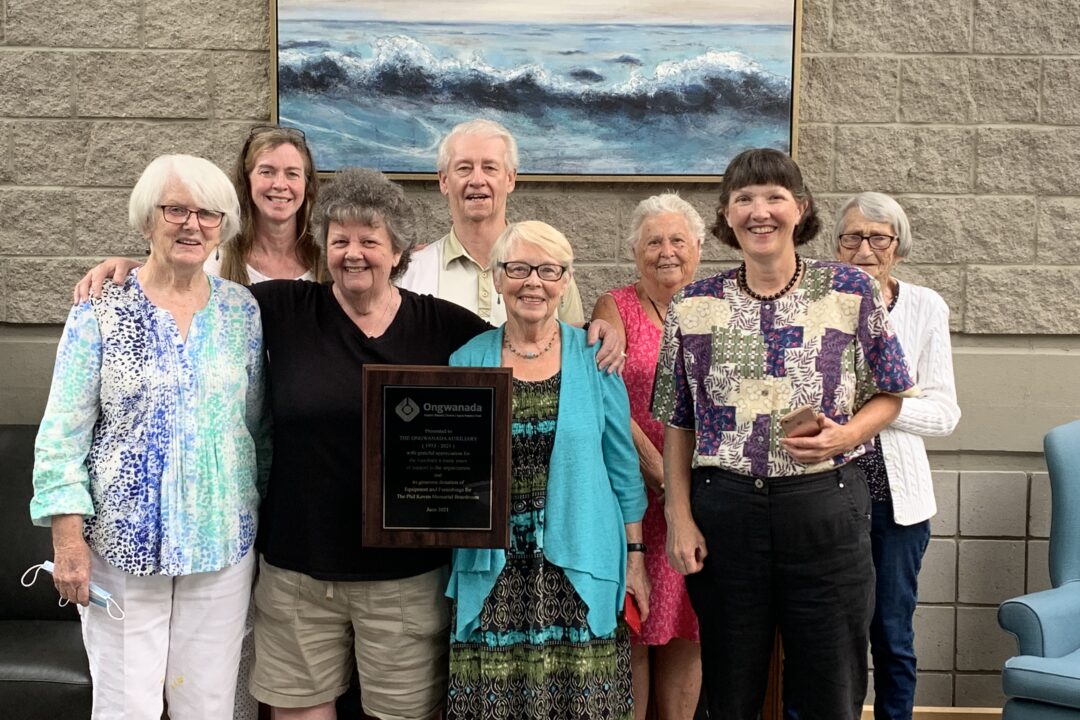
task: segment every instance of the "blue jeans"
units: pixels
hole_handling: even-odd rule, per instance
[[[874,709],[875,720],[912,720],[916,681],[913,618],[917,601],[917,579],[930,537],[930,520],[907,526],[897,525],[893,519],[893,508],[891,502],[872,502],[871,543],[876,576],[876,605],[870,628],[871,652],[873,657],[875,698]]]

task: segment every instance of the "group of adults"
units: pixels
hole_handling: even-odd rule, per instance
[[[291,128],[255,127],[240,153],[232,181],[208,160],[166,155],[150,163],[131,194],[130,223],[150,245],[145,265],[110,259],[81,282],[58,349],[53,385],[37,441],[32,520],[53,528],[56,589],[79,606],[94,685],[94,718],[160,718],[164,700],[171,718],[254,718],[254,700],[271,705],[273,718],[330,718],[356,670],[366,715],[380,719],[643,718],[651,697],[661,720],[692,718],[698,705],[712,718],[757,718],[776,628],[785,645],[784,709],[789,718],[858,719],[867,684],[866,644],[873,648],[877,718],[910,718],[915,682],[912,619],[934,497],[922,436],[950,433],[957,420],[946,304],[933,291],[896,280],[891,270],[912,248],[911,230],[903,209],[889,196],[864,192],[843,205],[835,231],[836,262],[804,259],[795,250],[819,231],[817,209],[794,161],[776,150],[754,149],[735,156],[724,173],[712,234],[742,253],[740,266],[695,282],[707,228],[697,211],[674,193],[647,198],[634,211],[628,235],[639,277],[599,297],[586,332],[571,243],[551,224],[505,220],[519,160],[513,135],[495,122],[475,119],[455,127],[438,146],[438,178],[453,220],[449,234],[417,251],[416,219],[403,189],[374,170],[344,169],[320,187],[304,135]],[[369,363],[510,367],[512,374],[510,547],[503,549],[377,549],[360,542],[363,415],[359,370]],[[779,419],[800,406],[813,408],[816,433],[786,438]],[[120,622],[88,602],[91,581],[111,592],[126,614]],[[642,626],[629,630],[628,603],[641,612]]]

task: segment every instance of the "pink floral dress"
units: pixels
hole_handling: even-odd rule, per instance
[[[649,616],[643,627],[641,637],[634,640],[647,645],[664,645],[674,638],[698,641],[699,635],[697,619],[686,591],[684,578],[669,565],[665,550],[667,529],[662,506],[656,493],[649,492],[647,509],[643,521],[643,539],[648,548],[645,559],[646,569],[652,587]],[[631,416],[658,450],[663,452],[663,425],[651,416],[650,407],[653,384],[662,333],[650,320],[636,295],[635,288],[633,284],[610,291],[625,328],[627,358],[623,374],[630,401]]]

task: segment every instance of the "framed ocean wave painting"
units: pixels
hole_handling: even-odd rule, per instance
[[[457,123],[481,116],[504,124],[519,142],[521,176],[538,179],[713,180],[733,156],[745,148],[769,146],[791,153],[794,145],[800,0],[685,0],[681,3],[657,0],[548,0],[532,3],[480,0],[464,4],[440,0],[276,0],[271,9],[275,23],[276,65],[275,121],[304,130],[321,172],[361,165],[404,177],[432,176],[439,139]]]

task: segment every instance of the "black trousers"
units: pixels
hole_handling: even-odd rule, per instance
[[[859,720],[866,690],[868,630],[874,607],[874,575],[870,539],[870,497],[862,471],[851,463],[837,470],[796,477],[754,478],[705,467],[693,471],[691,494],[693,516],[705,539],[708,552],[702,572],[687,577],[687,588],[700,623],[703,684],[711,720],[756,720],[762,704],[775,629],[780,628],[784,644],[784,716],[790,720]]]

